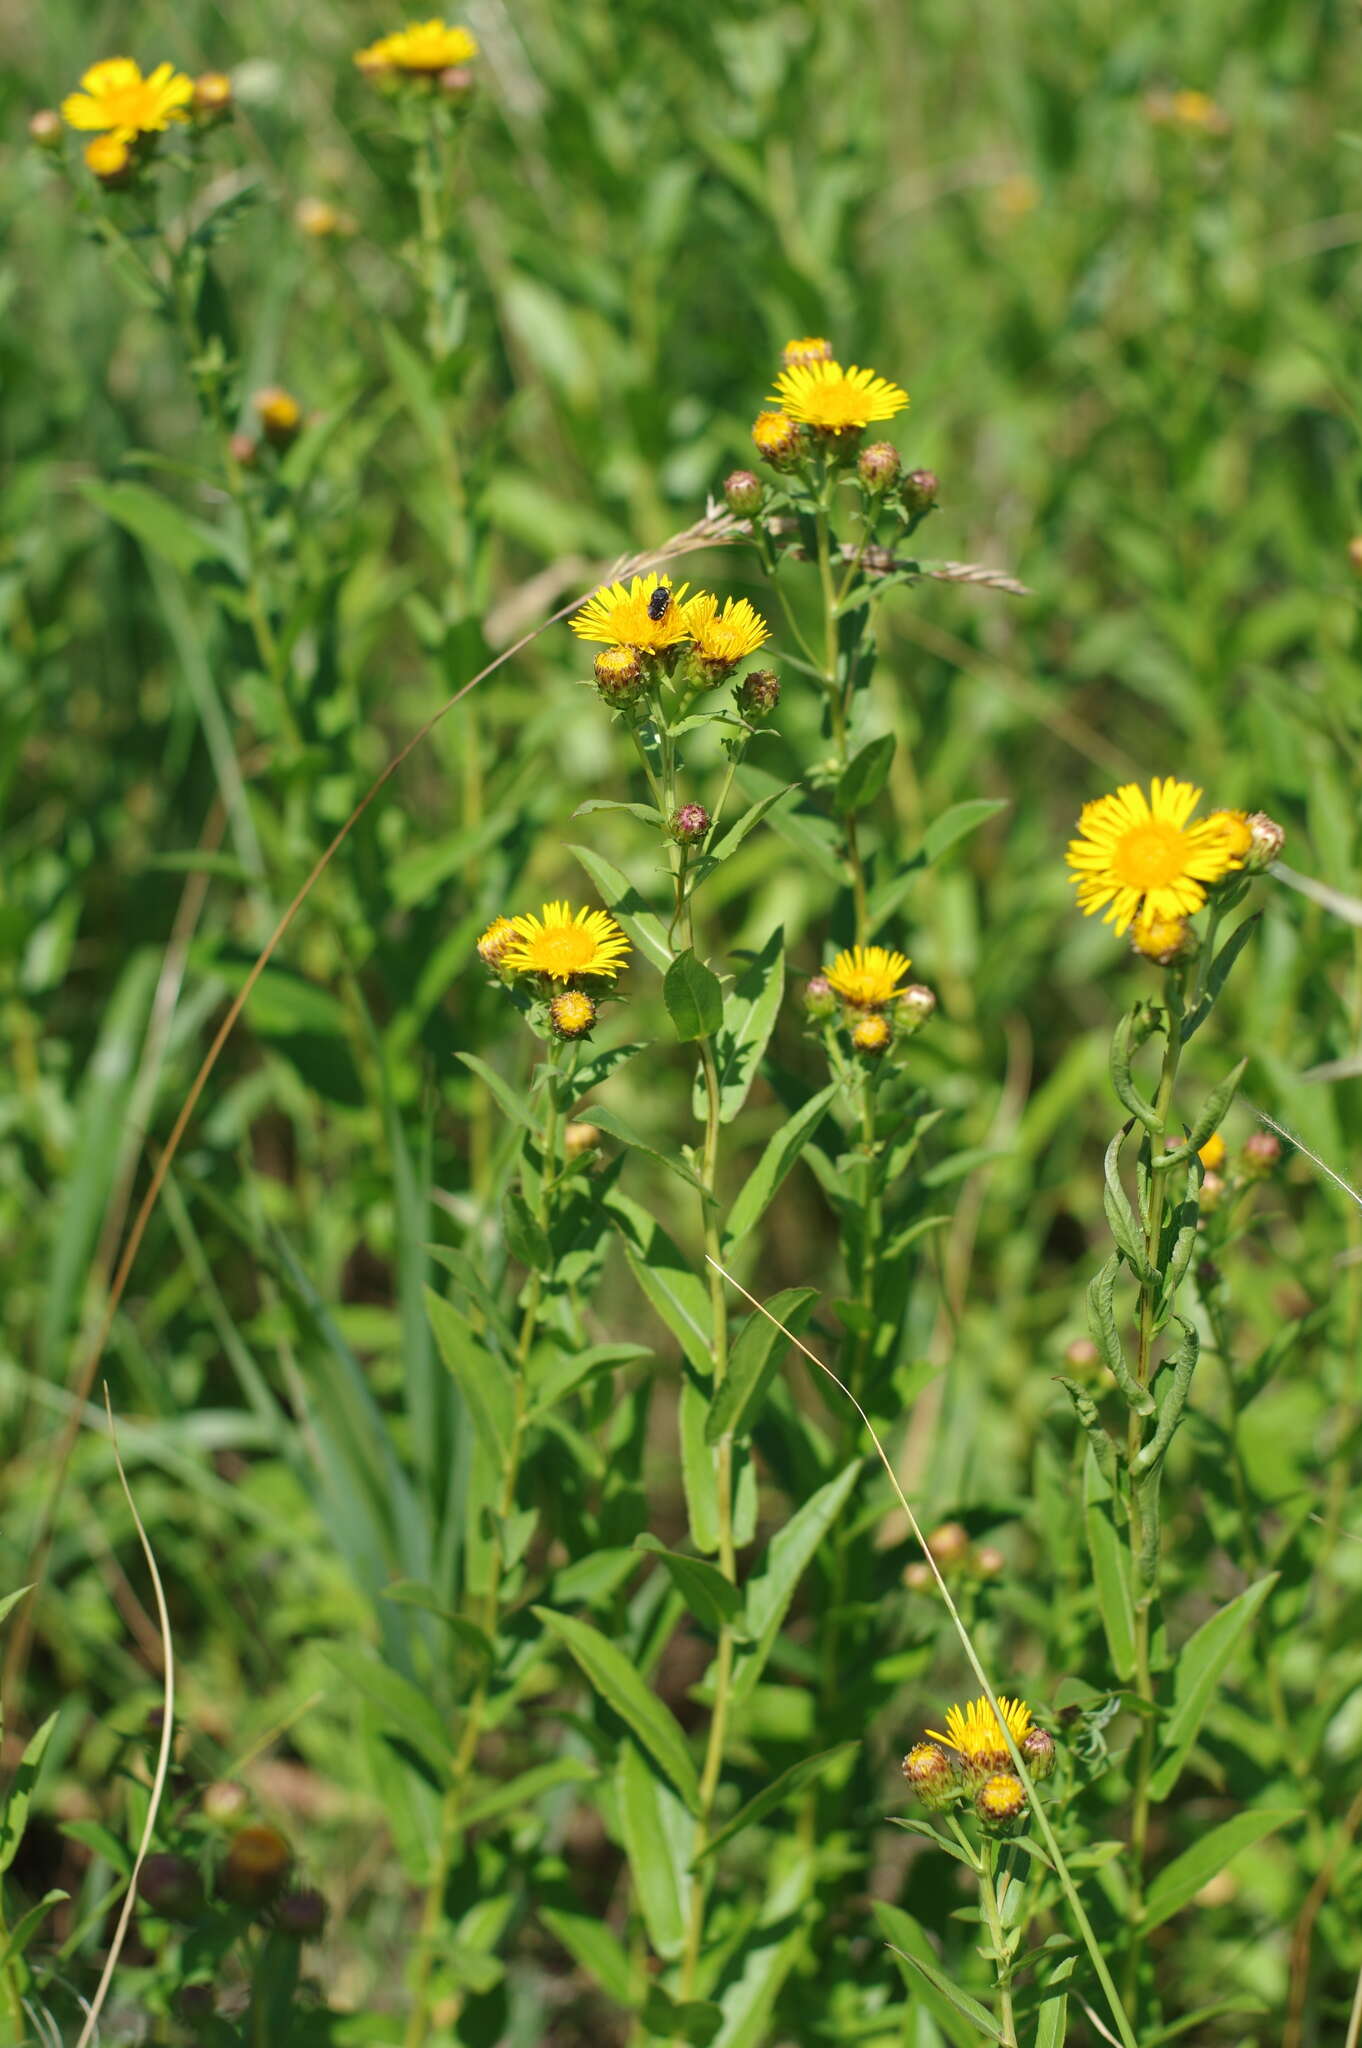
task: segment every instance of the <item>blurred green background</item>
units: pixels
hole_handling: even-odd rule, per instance
[[[401,18],[377,4],[47,4],[1,7],[0,785],[5,793],[0,921],[0,1240],[4,1245],[2,1582],[27,1578],[79,1331],[97,1309],[113,1243],[100,1231],[143,1142],[162,1143],[214,1023],[272,920],[382,761],[486,656],[592,581],[603,563],[690,524],[737,463],[787,336],[816,333],[912,392],[899,446],[942,478],[931,548],[1019,575],[1029,597],[927,584],[886,607],[877,712],[901,737],[882,858],[906,857],[948,804],[983,795],[1010,807],[914,893],[899,937],[942,999],[940,1024],[914,1057],[950,1113],[952,1143],[990,1148],[914,1313],[922,1355],[955,1363],[915,1452],[943,1506],[1018,1486],[1099,1244],[1106,1032],[1137,975],[1107,932],[1070,914],[1061,853],[1079,803],[1124,779],[1172,772],[1286,823],[1290,866],[1357,897],[1362,683],[1356,630],[1362,169],[1357,10],[1341,5],[912,4],[472,5],[483,50],[456,208],[458,429],[432,432],[408,248],[413,213],[390,106],[355,73],[350,53]],[[336,1949],[337,2001],[373,1996],[404,1925],[405,1886],[374,1835],[383,1793],[355,1770],[331,1650],[368,1615],[302,1438],[338,1346],[355,1347],[402,1440],[401,1176],[433,1158],[427,1237],[464,1221],[471,1090],[453,1055],[506,1031],[467,954],[490,914],[580,889],[570,813],[628,772],[569,634],[552,630],[444,723],[366,818],[292,934],[209,1089],[137,1269],[106,1363],[140,1502],[172,1591],[189,1720],[213,1769],[289,1728],[258,1788],[325,1859],[339,1842],[362,1937]],[[243,390],[283,382],[317,420],[295,502],[267,539],[308,598],[294,645],[306,746],[272,755],[245,636],[221,621],[194,525],[217,517],[194,402],[171,338],[121,286],[24,124],[110,53],[231,72],[239,111],[199,180],[255,189],[216,258]],[[68,1786],[97,1786],[154,1694],[125,1514],[101,1434],[82,1437],[59,1519],[26,1711],[63,1703],[57,1756]],[[1358,1164],[1359,928],[1280,888],[1219,1029],[1256,1053],[1246,1089],[1346,1175]],[[1300,1162],[1249,1290],[1262,1331],[1305,1290],[1359,1332],[1356,1210]],[[1321,1462],[1351,1450],[1356,1398],[1347,1346],[1255,1404],[1255,1453],[1267,1492],[1320,1485]],[[729,947],[755,944],[780,920],[808,971],[841,913],[795,847],[757,834],[720,885]],[[764,1291],[816,1275],[827,1226],[811,1180],[794,1179],[760,1259]],[[645,1126],[681,1116],[689,1067],[673,1054],[618,1097]],[[109,515],[108,485],[162,492],[179,534],[144,543]],[[782,723],[790,763],[818,750],[815,713],[788,680]],[[320,197],[354,218],[353,235],[309,236],[294,210]],[[36,1875],[78,1886],[68,1843],[40,1834]],[[747,561],[724,555],[697,573],[759,598]],[[624,861],[633,842],[592,820],[592,842]],[[620,1329],[648,1326],[621,1272]],[[678,1482],[664,1441],[654,1475],[664,1503]],[[807,1063],[792,1017],[781,1057]]]

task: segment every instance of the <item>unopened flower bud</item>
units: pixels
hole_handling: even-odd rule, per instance
[[[494,971],[499,969],[506,955],[517,942],[519,935],[513,922],[504,916],[499,916],[493,920],[477,941],[477,951],[484,964]]]
[[[192,105],[194,113],[210,120],[222,119],[231,109],[233,96],[232,82],[227,74],[217,71],[208,71],[195,78]]]
[[[1349,540],[1347,551],[1350,565],[1356,574],[1362,575],[1362,535],[1358,535]]]
[[[197,1869],[182,1855],[160,1852],[146,1856],[139,1873],[137,1883],[138,1896],[147,1909],[161,1917],[179,1921],[189,1921],[197,1915],[203,1905],[203,1890]]]
[[[596,1126],[582,1122],[569,1122],[564,1129],[564,1151],[569,1160],[581,1159],[599,1148],[600,1132]]]
[[[937,1001],[934,991],[924,984],[910,984],[899,993],[894,1005],[893,1015],[895,1025],[902,1036],[911,1036],[922,1028],[935,1012]]]
[[[128,144],[114,134],[102,134],[93,138],[84,151],[84,159],[88,168],[106,189],[117,189],[130,182],[135,168],[133,156]]]
[[[1055,1741],[1048,1731],[1034,1724],[1022,1739],[1020,1749],[1028,1770],[1036,1782],[1043,1782],[1051,1776],[1055,1768],[1057,1757],[1057,1751]]]
[[[275,1904],[272,1921],[281,1934],[300,1940],[317,1939],[324,1928],[326,1917],[326,1905],[320,1893],[314,1889],[304,1889],[284,1894]]]
[[[901,472],[901,460],[898,449],[888,441],[876,441],[862,449],[857,461],[858,476],[868,492],[879,495],[890,489],[898,479]]]
[[[986,1779],[980,1786],[975,1797],[975,1810],[982,1825],[991,1835],[1004,1836],[1015,1831],[1021,1822],[1026,1810],[1026,1796],[1020,1780],[1013,1772],[1000,1772]]]
[[[917,1592],[930,1591],[936,1583],[930,1567],[926,1562],[919,1559],[907,1564],[902,1575],[905,1587],[909,1590]]]
[[[669,822],[669,829],[672,837],[679,845],[688,846],[696,844],[702,840],[710,829],[710,815],[699,803],[690,802],[682,805],[673,813]]]
[[[837,998],[825,976],[821,974],[811,976],[805,986],[804,1003],[806,1012],[811,1018],[820,1019],[831,1017],[839,1007]]]
[[[201,1801],[201,1811],[207,1819],[219,1822],[235,1819],[244,1811],[249,1801],[244,1787],[235,1781],[221,1780],[209,1784],[204,1790]]]
[[[260,420],[265,437],[277,449],[285,449],[294,441],[300,429],[302,417],[300,404],[294,396],[282,387],[272,386],[258,391],[251,400]]]
[[[956,1788],[955,1773],[950,1759],[946,1752],[934,1743],[923,1741],[914,1745],[903,1759],[902,1772],[910,1788],[930,1808],[939,1808],[948,1802]]]
[[[900,493],[901,502],[906,512],[911,516],[918,516],[928,511],[936,504],[939,487],[939,481],[935,473],[926,469],[918,469],[908,472],[903,478]]]
[[[316,239],[325,239],[339,233],[341,215],[333,205],[323,197],[305,196],[297,202],[294,211],[295,223],[304,234]]]
[[[1089,1336],[1078,1336],[1071,1340],[1064,1350],[1064,1361],[1073,1371],[1089,1371],[1097,1365],[1100,1355],[1097,1345]]]
[[[204,1983],[191,1983],[181,1987],[175,1995],[173,2003],[176,2016],[181,2019],[191,2021],[212,2016],[216,2008],[216,1996],[212,1985]]]
[[[1227,1147],[1223,1137],[1218,1131],[1213,1133],[1198,1150],[1198,1156],[1204,1168],[1209,1172],[1218,1171],[1224,1164],[1227,1154]]]
[[[596,657],[593,665],[598,690],[602,699],[614,709],[633,703],[646,688],[646,682],[638,656],[630,647],[616,646],[604,648]]]
[[[249,469],[256,464],[259,452],[259,444],[253,436],[244,432],[236,432],[230,438],[229,446],[231,458],[240,468]]]
[[[442,97],[457,104],[465,102],[471,97],[476,85],[475,72],[469,67],[464,65],[448,66],[438,74],[437,85]]]
[[[250,1910],[260,1909],[272,1902],[282,1889],[292,1864],[292,1853],[286,1840],[274,1829],[260,1824],[244,1827],[234,1838],[219,1872],[218,1891],[232,1903]]]
[[[1244,862],[1244,870],[1250,873],[1261,872],[1280,856],[1285,840],[1285,828],[1262,811],[1251,813],[1248,819],[1252,843]]]
[[[781,410],[767,410],[759,414],[752,427],[752,439],[760,455],[778,471],[785,471],[794,467],[802,453],[803,441],[798,424]]]
[[[1210,1169],[1204,1174],[1198,1196],[1198,1207],[1202,1212],[1211,1213],[1218,1207],[1225,1191],[1225,1181],[1219,1173]]]
[[[784,368],[804,367],[821,361],[832,361],[834,348],[828,339],[821,337],[804,337],[788,341],[782,350],[781,362]]]
[[[44,108],[35,111],[30,117],[27,126],[30,141],[40,148],[53,149],[60,147],[63,135],[63,124],[58,113],[54,109]]]
[[[759,478],[752,471],[741,469],[733,472],[726,479],[723,486],[723,495],[729,511],[739,518],[750,518],[760,512],[764,497],[764,488]]]
[[[867,1058],[877,1058],[883,1054],[891,1040],[890,1024],[882,1014],[877,1013],[860,1018],[851,1030],[851,1042],[854,1050]]]
[[[991,1578],[1000,1576],[1005,1569],[1006,1561],[1002,1552],[994,1546],[985,1545],[978,1548],[974,1557],[975,1568],[982,1577]]]
[[[943,1572],[962,1561],[970,1551],[970,1537],[964,1525],[958,1521],[948,1521],[940,1526],[927,1537],[927,1547]]]
[[[1251,1134],[1244,1144],[1242,1163],[1245,1173],[1255,1178],[1265,1177],[1279,1164],[1282,1154],[1281,1142],[1275,1134],[1266,1130],[1258,1130]]]
[[[759,669],[747,673],[736,686],[735,697],[739,710],[749,719],[770,717],[780,702],[780,682],[775,670]]]
[[[561,1040],[572,1041],[588,1037],[597,1020],[597,1006],[590,996],[583,991],[575,989],[562,990],[552,998],[549,1008],[549,1022],[554,1035]]]
[[[1133,951],[1145,958],[1165,966],[1195,950],[1195,937],[1186,919],[1151,917],[1136,921],[1131,928],[1130,940]]]

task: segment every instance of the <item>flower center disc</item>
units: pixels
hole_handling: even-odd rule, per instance
[[[538,970],[556,979],[564,979],[589,967],[596,955],[596,943],[589,933],[577,926],[562,926],[545,931],[532,943]]]
[[[1112,872],[1124,886],[1144,891],[1168,885],[1181,877],[1186,869],[1185,834],[1175,827],[1156,820],[1127,831],[1118,843],[1112,863]]]

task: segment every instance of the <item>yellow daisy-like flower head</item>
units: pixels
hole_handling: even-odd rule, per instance
[[[510,920],[518,937],[503,955],[500,964],[514,973],[536,974],[564,983],[581,976],[613,979],[631,948],[615,921],[603,910],[573,910],[566,900],[544,904],[540,914],[525,913]]]
[[[589,1036],[597,1018],[597,1006],[590,996],[580,989],[567,988],[554,995],[549,1006],[551,1028],[557,1038],[567,1041],[578,1040]]]
[[[673,586],[669,579],[654,573],[632,579],[628,589],[621,581],[599,589],[570,620],[572,631],[585,640],[658,655],[690,638],[683,600],[687,585]]]
[[[1194,948],[1194,933],[1185,918],[1168,919],[1155,916],[1142,915],[1131,929],[1131,942],[1134,952],[1165,967]]]
[[[1218,1172],[1224,1165],[1227,1155],[1227,1147],[1226,1142],[1219,1132],[1215,1132],[1199,1149],[1198,1156],[1204,1168],[1209,1172]]]
[[[85,147],[83,153],[87,167],[102,184],[113,187],[127,181],[132,169],[133,157],[129,144],[114,134],[98,134]]]
[[[725,599],[721,609],[718,598],[706,591],[689,600],[683,608],[684,623],[692,641],[695,659],[707,680],[716,681],[729,674],[738,663],[764,645],[770,636],[766,622],[746,599]]]
[[[1141,921],[1183,919],[1203,907],[1207,887],[1243,865],[1243,854],[1235,852],[1223,824],[1214,818],[1189,822],[1202,793],[1195,785],[1170,778],[1153,778],[1148,796],[1134,783],[1084,806],[1066,856],[1085,916],[1104,909],[1104,919],[1122,935],[1139,915]]]
[[[518,942],[519,934],[514,923],[506,916],[497,916],[482,934],[477,942],[477,951],[484,964],[496,971],[503,963],[507,955]]]
[[[948,1710],[945,1734],[930,1730],[925,1731],[931,1739],[947,1744],[958,1756],[962,1768],[968,1775],[983,1778],[1011,1770],[1011,1761],[999,1720],[986,1698],[981,1697],[963,1709],[953,1704]],[[1018,1746],[1022,1745],[1032,1725],[1030,1710],[1024,1702],[999,1694],[998,1703],[1004,1724]]]
[[[892,1034],[890,1024],[881,1013],[872,1013],[858,1018],[851,1032],[851,1042],[855,1051],[869,1058],[877,1058],[886,1051],[891,1041]]]
[[[822,434],[836,437],[859,434],[869,423],[890,419],[910,403],[906,392],[870,370],[853,366],[849,369],[832,360],[818,360],[789,367],[780,374],[771,403],[780,403],[788,416]]]
[[[434,75],[466,64],[478,54],[478,43],[465,28],[450,25],[437,18],[412,24],[379,40],[355,54],[354,62],[364,71],[396,71],[410,75]]]
[[[778,470],[787,471],[795,465],[800,455],[803,443],[799,427],[785,412],[777,410],[763,410],[752,424],[751,436],[758,453]]]
[[[61,111],[69,126],[87,132],[106,131],[121,141],[129,144],[139,136],[164,132],[172,121],[185,121],[194,96],[194,82],[165,61],[145,77],[134,59],[119,57],[98,62],[83,74],[80,91],[63,100]]]
[[[1026,1799],[1023,1786],[1014,1772],[1004,1771],[989,1776],[980,1786],[975,1797],[975,1811],[986,1830],[993,1835],[1006,1835],[1016,1830],[1026,1812]]]
[[[832,361],[834,353],[831,342],[822,337],[803,337],[788,341],[783,348],[781,357],[782,365],[786,369],[822,361]]]
[[[858,947],[840,953],[831,967],[825,970],[826,983],[847,1005],[858,1009],[877,1010],[887,1005],[899,995],[911,962],[906,955],[878,946]]]
[[[1236,810],[1223,809],[1211,812],[1203,822],[1218,831],[1227,849],[1239,865],[1247,857],[1254,844],[1253,828],[1248,813]]]

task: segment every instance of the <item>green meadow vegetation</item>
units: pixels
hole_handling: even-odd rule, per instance
[[[847,2048],[1310,2048],[1362,2042],[1362,1097],[1361,28],[1343,5],[915,5],[491,0],[426,24],[379,0],[51,0],[1,11],[0,924],[0,2043],[268,2048]]]

